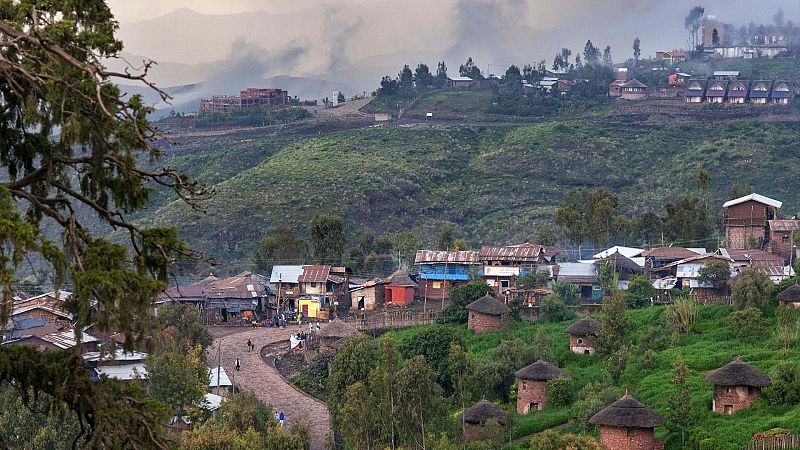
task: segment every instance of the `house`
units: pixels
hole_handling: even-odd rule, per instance
[[[665,62],[667,64],[672,65],[684,62],[688,59],[688,53],[681,51],[656,51],[656,60]]]
[[[631,396],[626,392],[624,396],[590,418],[589,423],[599,426],[600,441],[605,448],[617,450],[663,450],[665,443],[655,439],[653,428],[664,425],[664,418]]]
[[[488,430],[484,428],[487,422],[494,421],[502,427],[505,427],[508,423],[508,414],[503,410],[485,399],[482,399],[471,407],[465,410],[461,417],[464,424],[464,428],[463,433],[465,442],[493,440],[498,435],[489,435]],[[494,431],[502,433],[502,428]]]
[[[59,350],[78,349],[78,353],[83,354],[89,352],[93,352],[98,350],[98,340],[94,337],[83,332],[80,339],[76,338],[74,330],[69,330],[46,334],[41,336],[27,335],[19,337],[3,342],[3,345],[26,345],[36,347],[38,351],[55,350]]]
[[[502,246],[482,246],[479,253],[479,258],[483,265],[483,278],[494,290],[498,294],[506,294],[515,288],[514,284],[516,278],[532,271],[542,270],[547,266],[555,264],[555,257],[561,251],[557,248],[528,243],[514,245]]]
[[[621,98],[629,100],[639,100],[647,98],[648,94],[647,92],[648,86],[635,79],[628,81],[620,86]]]
[[[633,277],[637,275],[643,274],[646,272],[643,266],[644,262],[644,258],[636,258],[642,262],[642,266],[632,259],[625,256],[618,252],[616,252],[604,258],[596,260],[594,263],[597,267],[598,273],[603,264],[609,264],[611,267],[614,273],[618,275],[620,289],[627,289],[627,282]]]
[[[276,305],[277,311],[283,311],[289,308],[294,308],[296,305],[295,301],[301,294],[300,290],[299,279],[303,272],[305,265],[273,265],[269,283],[273,285],[276,299]]]
[[[450,251],[418,250],[415,257],[415,263],[419,269],[419,288],[421,297],[435,299],[442,299],[446,297],[448,289],[460,286],[469,282],[472,276],[480,274],[481,270],[481,265],[478,251]]]
[[[772,91],[770,99],[772,104],[788,105],[795,95],[793,83],[789,81],[775,81]]]
[[[489,295],[485,295],[466,306],[468,313],[468,329],[472,330],[477,333],[502,329],[504,316],[511,312],[505,303]]]
[[[686,82],[691,78],[691,75],[682,72],[679,72],[668,75],[668,84],[671,86],[685,86]]]
[[[38,317],[49,323],[57,324],[60,329],[69,328],[73,321],[73,315],[65,308],[65,303],[73,294],[67,291],[59,290],[23,299],[13,301],[10,318],[18,320]]]
[[[354,303],[353,307],[354,307],[360,310],[369,311],[375,310],[378,305],[385,305],[385,288],[381,278],[375,278],[355,287],[349,291]]]
[[[616,98],[621,97],[622,93],[621,92],[621,86],[627,82],[623,79],[618,79],[613,81],[609,85],[608,96],[612,98]]]
[[[712,80],[708,82],[705,95],[707,103],[725,103],[726,95],[728,87],[728,82],[723,80]]]
[[[351,302],[349,294],[349,278],[350,272],[349,268],[324,265],[303,266],[303,271],[298,278],[301,296],[305,301],[298,300],[298,309],[307,317],[328,318],[320,316],[320,312],[326,315],[328,310],[332,309],[337,305],[343,305],[350,306]],[[317,311],[317,315],[312,315],[313,311]]]
[[[620,246],[614,246],[593,255],[593,259],[603,259],[608,257],[616,253],[623,255],[627,258],[634,259],[640,257],[644,250],[645,249]]]
[[[755,104],[765,104],[769,103],[771,97],[772,85],[772,81],[768,80],[754,80],[751,84],[750,94],[749,92],[750,103]]]
[[[666,265],[659,271],[665,271],[677,280],[673,287],[680,289],[688,289],[691,293],[694,299],[701,303],[712,303],[716,301],[721,297],[713,286],[706,284],[700,278],[700,272],[704,266],[714,261],[721,261],[731,265],[733,264],[733,259],[714,253],[708,253],[687,258]],[[732,269],[732,276],[737,273]]]
[[[723,222],[725,230],[725,240],[726,248],[730,250],[763,248],[769,238],[768,221],[777,219],[778,209],[782,206],[782,202],[755,193],[731,200],[723,204]]]
[[[593,355],[596,350],[596,338],[600,328],[600,322],[594,319],[588,317],[580,320],[569,326],[566,330],[570,338],[570,351],[577,354]]]
[[[705,381],[714,385],[714,391],[712,403],[712,411],[729,415],[748,407],[761,397],[761,388],[770,385],[770,380],[766,375],[754,368],[742,362],[738,356],[733,361],[705,377]]]
[[[448,86],[457,89],[463,89],[465,90],[474,88],[476,84],[472,78],[464,76],[456,76],[452,77],[448,77]]]
[[[550,78],[560,78],[564,77],[568,74],[568,70],[563,68],[559,68],[561,69],[545,69],[545,77]]]
[[[517,414],[526,415],[531,411],[542,410],[547,407],[547,382],[552,379],[562,378],[571,379],[571,375],[554,365],[542,360],[539,360],[515,372],[515,376],[518,381]]]
[[[800,285],[796,284],[785,289],[779,293],[777,297],[781,306],[791,308],[800,308]]]
[[[388,277],[382,280],[385,290],[385,302],[387,305],[404,306],[412,305],[414,301],[416,284],[405,270],[399,269]]]
[[[642,252],[641,256],[645,258],[645,267],[648,271],[662,267],[667,264],[683,259],[706,253],[705,249],[693,249],[681,247],[670,247],[658,247],[649,249]]]
[[[254,320],[257,314],[263,312],[268,305],[265,277],[249,272],[243,272],[234,276],[211,282],[204,290],[206,298],[206,309],[218,320],[225,322],[244,319],[249,320]]]
[[[794,238],[794,232],[799,228],[800,224],[797,220],[768,220],[767,225],[769,230],[768,247],[770,253],[783,257],[785,264],[791,264]]]
[[[686,103],[702,103],[705,98],[706,86],[707,82],[704,80],[689,80],[686,85],[686,88],[684,92],[684,99]]]
[[[147,353],[132,351],[134,352],[128,352],[120,348],[112,354],[108,354],[103,352],[87,352],[82,355],[84,361],[86,365],[94,374],[94,378],[98,379],[103,376],[114,379],[123,380],[146,379],[147,373],[144,362],[148,355]]]
[[[580,290],[579,293],[581,302],[585,303],[598,301],[602,296],[599,284],[599,278],[596,265],[576,262],[570,263],[559,263],[555,271],[554,278],[559,282],[572,284],[578,286]]]
[[[340,341],[351,337],[355,337],[361,334],[355,327],[339,319],[335,319],[325,324],[324,324],[316,334],[316,336],[319,340],[320,348],[320,352],[330,352],[335,353],[341,343]]]
[[[713,78],[716,80],[734,80],[739,78],[740,72],[735,70],[720,70],[713,72]]]
[[[748,99],[748,95],[750,88],[750,80],[734,80],[729,83],[728,87],[727,96],[727,102],[734,104],[744,104]]]
[[[209,392],[214,394],[223,396],[227,393],[233,393],[234,386],[225,370],[221,365],[217,367],[212,367],[208,369],[209,383]]]
[[[561,79],[559,79],[557,83],[557,89],[562,93],[570,91],[573,84],[573,82],[569,80]]]
[[[548,78],[546,77],[538,82],[538,86],[542,91],[549,92],[555,90],[553,89],[558,89],[558,84],[559,80],[556,78]]]

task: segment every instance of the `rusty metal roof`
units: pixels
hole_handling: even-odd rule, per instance
[[[479,256],[481,260],[529,262],[534,262],[543,257],[551,257],[561,252],[554,247],[549,247],[537,244],[527,243],[522,244],[503,246],[482,246],[480,250]]]
[[[300,283],[311,282],[327,282],[330,272],[331,266],[327,265],[311,265],[303,268],[303,273],[299,276],[298,280]]]
[[[726,252],[729,257],[735,261],[749,261],[747,262],[766,261],[782,265],[784,260],[782,256],[772,254],[760,249],[728,249]]]
[[[448,251],[426,250],[418,250],[415,259],[415,264],[444,263],[479,264],[479,254],[475,251]]]
[[[778,231],[794,231],[800,228],[798,221],[794,220],[769,220],[768,223],[771,230]]]
[[[79,343],[76,339],[74,330],[60,332],[54,333],[41,336],[40,338],[62,349],[69,349],[78,345]],[[80,344],[88,343],[97,341],[97,339],[92,336],[82,332]]]
[[[689,258],[697,255],[697,253],[689,249],[682,247],[659,247],[646,250],[641,255],[645,257],[649,257],[659,259],[678,259]]]

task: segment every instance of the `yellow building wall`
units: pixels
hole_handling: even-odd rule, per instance
[[[304,307],[307,306],[307,314],[303,313],[305,317],[317,318],[319,314],[319,303],[317,300],[306,298],[302,298],[298,300],[298,311],[304,311]]]

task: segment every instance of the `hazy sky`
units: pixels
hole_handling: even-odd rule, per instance
[[[554,54],[563,46],[573,49],[573,55],[582,50],[587,38],[600,48],[611,45],[615,62],[630,57],[632,39],[641,37],[643,55],[652,55],[655,51],[687,47],[688,34],[683,27],[683,19],[689,9],[699,3],[704,5],[707,13],[733,24],[769,23],[780,6],[788,19],[800,24],[800,0],[499,0],[114,0],[107,0],[121,25],[119,34],[128,53],[148,57],[161,63],[154,75],[166,84],[194,83],[210,77],[244,79],[283,74],[352,81],[359,89],[368,89],[363,80],[378,81],[381,74],[396,74],[403,64],[415,65],[422,60],[434,68],[437,60],[445,60],[451,69],[471,55],[483,70],[499,73],[510,64],[522,65],[544,59],[550,63]]]

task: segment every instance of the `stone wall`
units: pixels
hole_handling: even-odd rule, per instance
[[[540,410],[546,408],[547,396],[547,385],[546,381],[527,380],[518,380],[518,388],[517,411],[519,415],[525,415],[531,410],[538,408]]]
[[[477,333],[502,329],[502,317],[485,314],[474,311],[469,311],[468,322],[468,329],[472,330]]]
[[[652,428],[625,428],[605,426],[600,426],[600,442],[607,448],[613,450],[662,450],[664,447],[664,442],[655,439]]]
[[[595,353],[596,345],[596,338],[593,336],[578,336],[570,335],[570,349],[573,353],[580,354],[587,354],[592,355]]]
[[[712,411],[724,414],[732,414],[740,410],[748,407],[761,397],[761,391],[759,387],[736,386],[715,386],[712,407]]]

